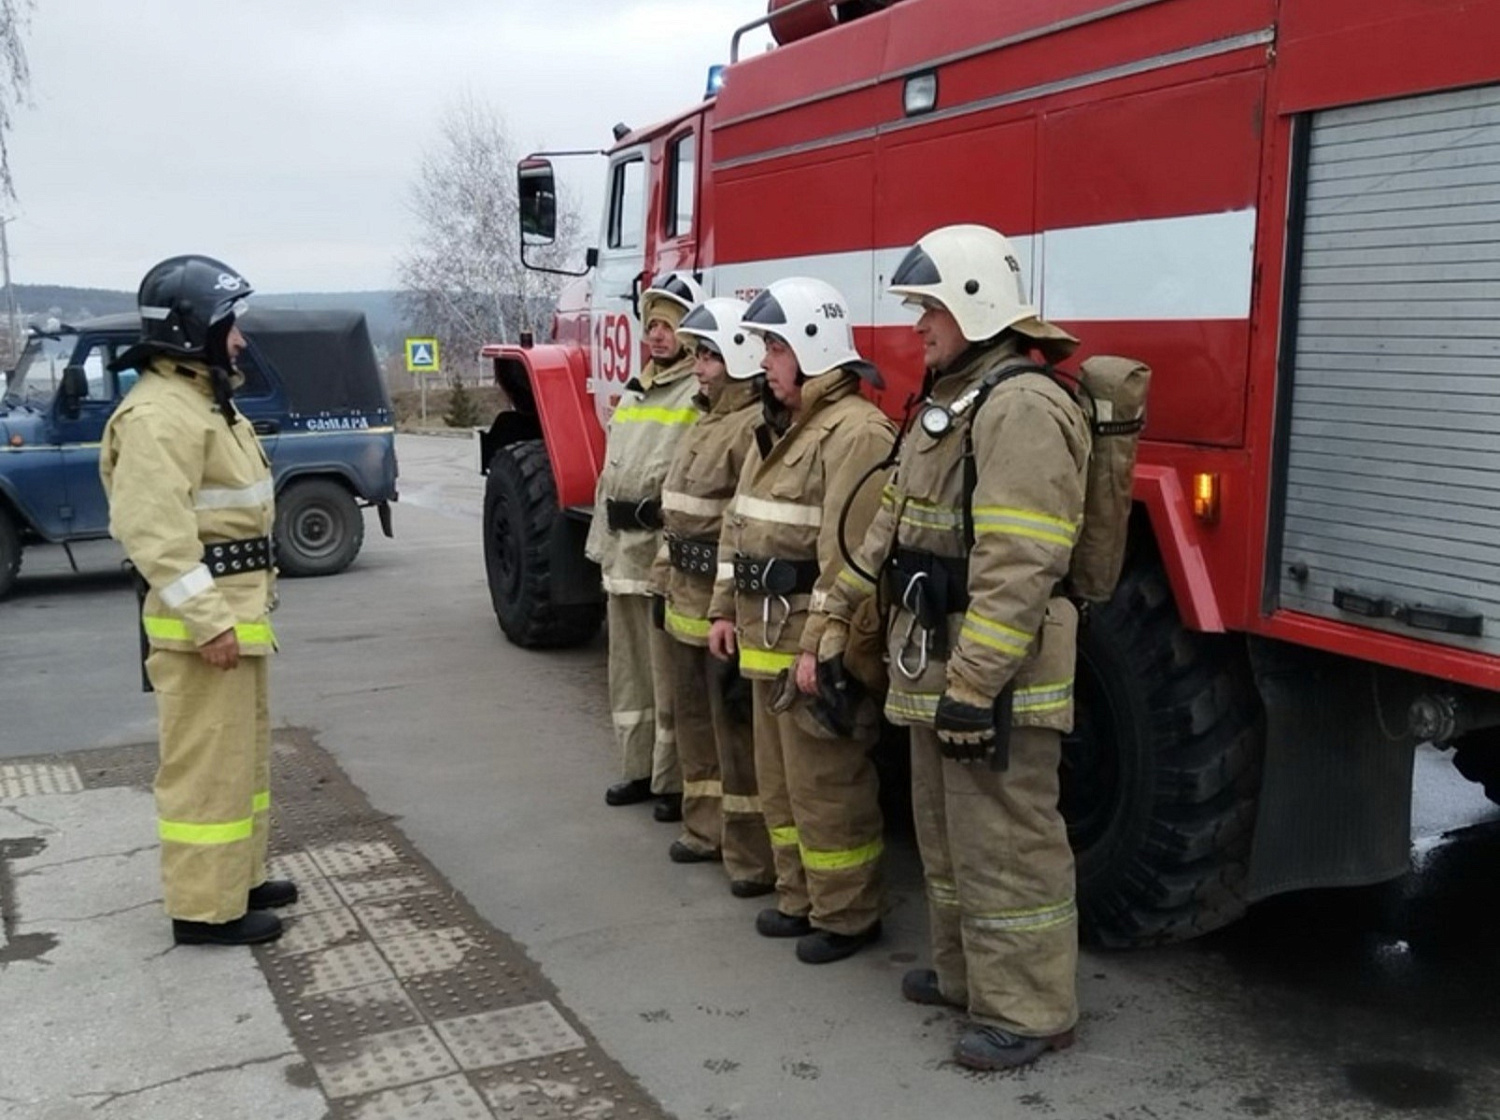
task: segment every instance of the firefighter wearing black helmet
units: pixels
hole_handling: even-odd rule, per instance
[[[972,1022],[953,1055],[961,1065],[982,1069],[1014,1068],[1071,1043],[1076,1016],[1077,919],[1073,860],[1058,803],[1061,734],[1072,726],[1077,611],[1060,590],[1080,531],[1092,438],[1087,418],[1073,396],[1034,359],[1057,361],[1073,352],[1078,340],[1040,318],[1023,293],[1019,257],[1006,237],[983,226],[944,227],[921,238],[895,270],[890,289],[916,311],[928,370],[924,399],[873,523],[827,599],[817,655],[825,663],[842,659],[856,609],[884,580],[890,677],[885,715],[911,731],[914,816],[926,879],[934,968],[908,971],[902,993],[914,1002],[965,1007]]]
[[[269,805],[269,727],[266,663],[276,644],[269,619],[274,583],[270,537],[274,520],[273,485],[268,462],[249,424],[234,406],[235,359],[246,343],[234,323],[252,289],[238,272],[212,257],[174,256],[151,269],[138,289],[142,339],[117,359],[115,369],[138,368],[141,376],[105,429],[100,471],[110,505],[110,533],[121,542],[144,586],[141,623],[149,646],[146,668],[158,702],[160,756],[155,788],[165,905],[177,943],[250,944],[277,938],[282,924],[270,908],[296,901],[295,885],[266,879]]]

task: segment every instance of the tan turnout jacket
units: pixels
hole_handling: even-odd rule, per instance
[[[205,365],[163,357],[153,360],[108,423],[102,440],[100,470],[110,507],[110,530],[150,587],[143,608],[143,623],[152,647],[190,652],[233,627],[243,654],[269,654],[275,640],[268,618],[274,583],[273,570],[215,574],[203,563],[203,544],[270,536],[274,523],[274,489],[269,463],[247,419],[229,425],[214,402]]]
[[[1053,592],[1065,575],[1081,524],[1091,435],[1084,412],[1065,390],[1041,373],[1024,373],[996,385],[980,408],[959,417],[950,432],[935,440],[914,423],[905,440],[893,479],[881,495],[880,508],[855,556],[864,571],[877,574],[898,545],[947,557],[964,556],[964,426],[972,425],[976,481],[972,502],[974,546],[969,556],[967,611],[948,616],[949,657],[921,661],[921,629],[902,605],[893,603],[886,631],[891,675],[885,715],[897,725],[932,725],[939,697],[949,689],[967,702],[987,704],[1014,678],[1014,725],[1070,730],[1072,724],[1077,615],[1072,603]],[[950,404],[993,369],[1027,360],[1010,343],[976,353],[937,380],[930,395],[935,402]],[[848,568],[841,571],[825,605],[829,616],[846,621],[875,586]]]
[[[708,615],[716,576],[716,564],[702,574],[674,568],[669,561],[668,539],[675,537],[718,545],[725,511],[735,491],[743,466],[754,444],[753,431],[761,419],[757,383],[725,380],[708,393],[708,410],[681,440],[662,490],[663,539],[652,574],[656,591],[666,597],[665,628],[678,641],[705,647],[710,623]]]
[[[623,595],[651,595],[651,567],[660,542],[659,531],[609,530],[605,503],[610,500],[634,502],[659,499],[662,486],[679,440],[702,414],[692,400],[697,386],[691,375],[692,357],[685,355],[669,366],[659,369],[654,361],[646,364],[639,378],[639,389],[627,388],[618,402],[607,429],[606,460],[596,488],[595,509],[585,547],[586,556],[600,564],[605,592]]]
[[[840,515],[862,477],[890,452],[895,429],[877,407],[859,394],[859,378],[851,371],[839,370],[811,379],[804,385],[802,414],[764,457],[754,440],[721,533],[718,573],[708,617],[736,620],[740,671],[747,677],[769,678],[790,667],[805,644],[804,628],[814,647],[824,619],[809,612],[821,605],[842,565],[838,537]],[[732,563],[736,554],[764,559],[817,560],[821,573],[813,592],[782,597],[735,591]],[[850,548],[861,540],[880,500],[883,475],[868,479],[855,496],[846,527]]]

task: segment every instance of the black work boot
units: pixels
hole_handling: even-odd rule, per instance
[[[1069,1030],[1053,1036],[1032,1037],[1018,1036],[995,1026],[971,1026],[961,1038],[955,1048],[954,1056],[957,1063],[971,1069],[990,1071],[1013,1069],[1033,1062],[1048,1050],[1063,1050],[1074,1043],[1074,1032]]]
[[[709,862],[719,862],[723,859],[721,852],[717,849],[706,852],[699,851],[681,840],[675,840],[669,847],[668,855],[672,862],[683,864]]]
[[[608,787],[605,794],[605,802],[611,806],[621,806],[639,803],[647,800],[652,796],[649,777],[619,782]]]
[[[936,971],[932,969],[911,969],[904,973],[901,982],[901,993],[904,999],[917,1004],[960,1007],[965,1005],[949,999],[942,994]]]
[[[774,882],[764,882],[752,880],[732,880],[729,885],[731,894],[738,898],[751,898],[760,897],[773,892],[775,888]]]
[[[221,923],[210,923],[174,919],[172,923],[174,941],[178,944],[220,945],[231,946],[251,945],[271,941],[281,936],[283,929],[281,921],[275,914],[262,910],[249,910],[240,918]]]
[[[653,816],[656,821],[664,823],[678,822],[682,820],[682,793],[669,793],[660,795],[657,805],[653,808]]]
[[[797,958],[805,963],[814,964],[830,963],[847,958],[863,947],[876,941],[881,935],[881,924],[878,920],[865,930],[854,934],[845,934],[819,929],[799,938],[796,949]]]
[[[249,890],[247,898],[247,910],[262,910],[290,905],[298,900],[299,892],[295,883],[289,880],[268,880]]]
[[[782,912],[777,908],[768,908],[760,911],[755,922],[757,934],[770,938],[782,938],[801,937],[810,933],[812,928],[808,917],[789,915]]]

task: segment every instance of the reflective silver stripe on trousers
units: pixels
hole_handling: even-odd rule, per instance
[[[612,721],[615,727],[623,729],[637,726],[655,719],[655,709],[652,707],[638,710],[625,710],[612,712]]]
[[[176,580],[160,588],[159,595],[164,605],[175,611],[192,598],[214,587],[213,578],[207,566],[200,563]]]
[[[1025,910],[1004,912],[988,915],[966,915],[963,920],[966,925],[976,930],[999,932],[1027,932],[1038,931],[1070,923],[1076,920],[1077,912],[1074,900],[1069,899],[1062,903]]]
[[[194,508],[198,510],[242,508],[252,508],[273,500],[274,496],[274,482],[270,479],[264,479],[249,486],[238,488],[204,488],[200,490],[195,501]]]

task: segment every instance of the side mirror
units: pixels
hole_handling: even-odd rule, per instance
[[[88,397],[89,389],[87,373],[82,365],[69,365],[64,368],[59,395],[60,406],[64,414],[70,417],[76,417],[80,410],[80,402]]]
[[[538,158],[529,158],[520,162],[518,169],[518,195],[520,228],[524,245],[543,245],[552,243],[556,239],[557,216],[557,198],[554,171],[549,160]]]

